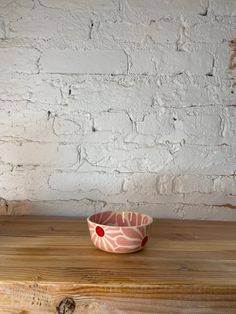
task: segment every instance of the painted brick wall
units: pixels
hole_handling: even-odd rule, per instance
[[[0,214],[86,215],[100,209],[133,209],[147,212],[157,217],[167,217],[209,219],[236,219],[236,20],[236,0],[17,0],[0,0],[0,210]]]

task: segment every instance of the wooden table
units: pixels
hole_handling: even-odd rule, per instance
[[[204,314],[211,313],[217,314],[236,313],[236,222],[218,222],[163,220],[155,221],[152,230],[152,237],[146,249],[138,253],[120,255],[103,252],[94,248],[90,241],[85,219],[60,217],[19,217],[0,216],[0,314],[12,313],[16,314],[61,313],[100,313],[118,314],[125,313],[200,313]]]

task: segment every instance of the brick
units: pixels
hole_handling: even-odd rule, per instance
[[[170,74],[182,72],[186,72],[191,74],[204,75],[211,72],[213,59],[211,55],[205,51],[189,52],[185,52],[181,51],[177,52],[170,52],[168,53],[164,53],[163,58],[160,62],[159,73],[166,73]]]
[[[0,110],[0,118],[1,134],[2,138],[6,137],[6,141],[8,137],[19,139],[19,138],[30,139],[38,139],[37,133],[43,139],[49,136],[52,127],[47,125],[47,117],[44,112],[38,113],[30,111],[25,110],[19,111],[13,111],[8,107],[8,111]]]
[[[208,145],[215,145],[224,143],[225,141],[222,135],[223,129],[223,115],[221,109],[208,107],[203,109],[193,110],[189,109],[184,112],[181,119],[181,112],[179,116],[181,122],[180,126],[180,130],[186,135],[185,140],[186,143]],[[176,130],[178,127],[176,124]]]
[[[10,73],[15,73],[13,72],[22,73],[27,73],[29,74],[38,72],[37,62],[39,57],[39,53],[37,50],[29,48],[0,48],[0,61],[1,59],[0,68],[0,72],[3,73],[7,72]]]
[[[94,126],[96,130],[103,131],[108,131],[120,133],[125,134],[132,132],[132,123],[129,118],[127,114],[124,112],[103,112],[94,118]]]
[[[181,218],[183,218],[178,216],[179,209],[180,210],[183,206],[182,204],[162,203],[154,202],[156,203],[141,203],[133,202],[128,204],[126,203],[111,203],[107,204],[104,208],[104,210],[115,210],[120,211],[125,209],[126,210],[137,211],[142,213],[144,212],[152,216],[152,217],[169,219],[168,218],[176,219],[176,217]]]
[[[151,135],[143,134],[138,134],[134,132],[129,134],[124,138],[124,143],[131,144],[136,144],[140,147],[152,147],[156,146],[155,137]]]
[[[138,50],[131,54],[132,66],[129,72],[136,74],[150,74],[150,75],[159,73],[164,74],[176,74],[185,72],[191,74],[204,75],[212,71],[212,67],[213,57],[209,53],[202,51],[193,52],[175,51],[163,51],[159,50],[151,52],[143,50]]]
[[[157,196],[156,183],[156,175],[154,174],[142,174],[139,173],[128,176],[124,181],[123,185],[123,189],[126,193],[126,197],[130,200],[128,201],[136,200],[137,202],[140,197],[143,201],[150,200],[150,197],[155,196]]]
[[[155,101],[159,106],[168,107],[173,107],[175,108],[182,107],[216,105],[233,105],[235,102],[235,97],[233,89],[233,84],[234,80],[225,79],[217,77],[207,77],[209,76],[194,77],[184,74],[182,75],[178,75],[174,77],[165,77],[161,79],[161,84],[158,85],[156,91],[156,95],[154,95]]]
[[[6,35],[5,22],[3,17],[1,15],[0,18],[0,39],[5,39]]]
[[[177,42],[179,38],[182,25],[178,22],[165,20],[161,20],[151,24],[150,29],[150,35],[148,34],[152,39],[155,42],[164,44],[168,44],[175,43]]]
[[[233,142],[226,137],[231,137],[231,134],[226,134],[227,130],[229,130],[229,123],[227,118],[226,120],[227,113],[221,109],[223,108],[211,106],[213,107],[193,108],[182,108],[176,109],[166,108],[161,110],[156,114],[150,114],[144,117],[143,122],[137,122],[137,129],[139,133],[151,135],[155,137],[156,141],[162,143],[167,141],[171,143],[177,143],[183,141],[190,144],[210,145],[214,145]]]
[[[102,37],[109,38],[109,36],[111,41],[113,37],[116,41],[126,42],[143,42],[145,39],[149,30],[147,26],[140,24],[139,25],[130,23],[105,23],[101,25],[100,30]]]
[[[118,23],[105,23],[101,25],[99,29],[102,37],[109,38],[121,42],[128,43],[126,42],[134,43],[138,43],[142,44],[149,36],[154,42],[167,44],[170,43],[174,43],[178,40],[179,36],[180,28],[180,24],[176,22],[164,21],[159,21],[150,25],[138,24],[124,22]]]
[[[235,210],[235,209],[227,207],[208,206],[198,205],[191,205],[187,204],[189,205],[183,206],[182,217],[180,218],[189,219],[194,215],[196,219],[203,220],[220,220],[225,221],[229,220],[230,221],[234,220]]]
[[[77,157],[78,153],[76,148],[74,145],[66,144],[67,145],[52,143],[44,143],[43,145],[40,143],[29,142],[20,144],[10,143],[0,144],[1,152],[1,158],[3,162],[7,163],[11,163],[15,165],[31,165],[44,166],[65,167],[69,167],[74,165],[77,161]]]
[[[236,195],[236,177],[234,176],[224,176],[219,178],[217,183],[216,183],[218,187],[218,191],[221,192],[222,192],[227,195]]]
[[[221,191],[215,186],[214,187],[214,191],[210,193],[203,193],[199,192],[189,193],[184,194],[184,199],[183,203],[186,204],[192,204],[196,205],[203,204],[203,206],[207,206],[205,207],[212,206],[227,207],[227,204],[232,204],[232,206],[236,205],[236,198],[235,196],[224,193]],[[218,177],[214,177],[214,183],[216,183]]]
[[[152,100],[156,93],[156,84],[144,78],[127,78],[127,82],[122,79],[124,78],[111,79],[100,79],[92,77],[94,78],[86,79],[80,84],[76,84],[72,85],[73,96],[67,100],[70,107],[75,109],[79,107],[81,110],[96,113],[113,109],[117,111],[122,110],[128,111],[134,119],[141,119],[145,111],[149,111],[152,104]]]
[[[126,5],[123,9],[123,14],[124,18],[130,21],[136,21],[146,23],[161,17],[170,17],[189,16],[193,16],[197,14],[204,14],[209,3],[205,0],[197,0],[193,3],[186,0],[167,0],[163,1],[159,0],[151,0],[147,3],[140,0],[128,0]]]
[[[9,138],[21,141],[28,140],[32,141],[53,142],[68,142],[77,144],[83,142],[85,135],[87,142],[91,133],[94,135],[92,131],[92,121],[89,114],[71,111],[65,106],[60,106],[58,107],[54,105],[44,104],[37,105],[33,104],[28,105],[23,102],[18,102],[12,106],[12,102],[9,103],[3,102],[5,106],[0,108],[0,123],[2,140],[3,138],[6,142]],[[103,140],[104,142],[104,135]]]
[[[83,12],[83,16],[85,14],[90,14],[91,17],[97,16],[106,18],[107,19],[114,15],[114,11],[118,10],[118,5],[114,4],[115,3],[111,0],[79,0],[81,1],[73,0],[67,0],[66,2],[63,0],[56,0],[58,1],[50,0],[42,0],[41,4],[46,7],[50,8],[59,9],[72,10],[78,14],[79,13]]]
[[[55,136],[52,130],[52,121],[48,119],[47,111],[27,110],[28,109],[22,110],[20,107],[19,110],[14,110],[9,106],[8,111],[0,110],[0,119],[1,133],[2,139],[6,138],[6,142],[9,137],[14,138],[17,140],[21,139],[30,140],[39,140],[43,141],[47,138],[47,141],[54,140],[55,142]]]
[[[219,78],[214,78],[205,83],[204,84],[206,88],[207,92],[209,96],[209,100],[208,103],[211,104],[221,104],[225,106],[232,105],[235,103],[234,86],[234,79],[225,79],[221,78],[217,77]]]
[[[50,81],[46,81],[36,76],[31,77],[30,80],[24,76],[19,78],[20,77],[12,77],[12,75],[7,75],[9,76],[4,75],[4,77],[0,77],[0,87],[1,99],[4,100],[16,101],[27,100],[31,102],[39,103],[58,104],[62,102],[62,98],[61,95],[60,90],[54,83]]]
[[[40,61],[40,67],[42,72],[53,73],[63,73],[67,74],[80,73],[92,73],[99,74],[114,73],[121,74],[126,73],[127,69],[127,58],[125,54],[122,50],[90,50],[84,51],[62,50],[58,50],[52,49],[44,52]]]
[[[30,14],[24,15],[19,19],[11,20],[11,31],[10,36],[13,38],[19,38],[23,37],[27,38],[44,39],[50,39],[54,37],[58,37],[58,31],[57,26],[58,28],[59,17],[57,12],[54,12],[54,14],[47,14],[51,12],[34,10],[34,15]],[[42,18],[45,21],[42,24]],[[58,16],[58,21],[57,19]]]
[[[117,171],[124,172],[153,172],[162,171],[165,167],[173,158],[171,154],[168,149],[164,147],[144,148],[137,148],[133,149],[121,147],[119,148],[109,144],[107,145],[84,145],[86,152],[86,159],[89,163],[89,164],[97,167],[101,170],[105,168],[110,168]]]
[[[30,40],[41,41],[40,45],[40,49],[52,48],[53,47],[64,48],[75,47],[80,49],[89,46],[86,42],[87,42],[89,34],[88,33],[89,26],[91,23],[91,17],[88,11],[83,10],[83,17],[79,18],[77,14],[73,14],[68,10],[53,10],[47,9],[43,10],[36,8],[31,12],[22,12],[26,14],[21,14],[20,18],[11,18],[10,23],[10,30],[9,37],[13,39],[19,39],[24,38]]]
[[[215,191],[214,186],[214,181],[212,177],[203,176],[197,175],[181,175],[176,177],[173,181],[173,192],[176,193],[197,193],[195,192],[202,193],[211,193]]]
[[[154,53],[148,51],[142,50],[137,50],[131,54],[131,59],[132,61],[130,71],[131,74],[145,74],[154,75],[158,73],[157,66],[158,59],[155,55]]]
[[[48,176],[45,172],[36,168],[32,170],[28,170],[25,168],[19,167],[19,171],[14,170],[14,171],[6,173],[1,176],[1,181],[2,183],[0,188],[0,192],[3,197],[7,199],[19,200],[23,201],[27,199],[31,199],[38,196],[38,193],[47,186],[47,182]]]
[[[170,112],[169,114],[167,110],[163,109],[164,110],[160,110],[158,114],[152,114],[146,115],[143,119],[143,121],[137,123],[137,129],[139,133],[143,134],[152,135],[159,138],[164,134],[168,133],[172,131],[172,127],[170,123],[168,121],[168,114],[170,117]],[[173,125],[173,120],[171,122]]]
[[[83,1],[71,0],[67,1],[61,0],[55,2],[54,0],[42,0],[42,3],[52,8],[62,9],[64,10],[59,10],[65,13],[69,8],[70,15],[71,15],[69,19],[75,17],[75,24],[76,24],[85,17],[89,19],[91,25],[91,20],[96,21],[111,21],[116,22],[120,15],[119,8],[119,4],[111,0],[81,0]]]
[[[89,132],[92,132],[92,123],[91,118],[89,114],[84,114],[82,113],[80,114],[76,112],[70,112],[70,114],[65,114],[59,115],[57,114],[54,119],[53,126],[54,133],[61,138],[68,136],[68,139],[72,140],[74,138],[78,141],[80,137],[81,137]]]
[[[192,105],[203,106],[210,103],[210,99],[208,89],[209,84],[202,79],[199,83],[197,79],[192,81],[188,76],[184,74],[185,75],[179,75],[173,78],[169,79],[162,79],[162,84],[158,87],[157,92],[155,98],[156,102],[161,106],[166,107],[176,107],[174,108],[183,107],[187,107]],[[201,81],[205,86],[205,88],[202,88]],[[217,95],[214,92],[213,95]]]
[[[74,192],[83,191],[87,193],[97,191],[101,194],[107,195],[119,193],[121,191],[121,187],[123,179],[122,175],[105,173],[94,172],[92,176],[90,172],[89,173],[83,172],[79,173],[73,172],[67,173],[54,173],[50,176],[49,183],[50,187],[57,190],[62,191]]]
[[[9,173],[12,169],[12,165],[8,164],[10,163],[7,164],[0,162],[0,175],[3,175],[5,173]]]
[[[199,43],[220,43],[227,42],[233,38],[235,32],[233,26],[236,22],[236,20],[231,19],[230,21],[225,20],[216,22],[216,20],[212,21],[203,22],[202,20],[190,26],[188,32],[187,30],[187,35],[191,40],[191,41]]]
[[[117,134],[105,131],[96,131],[94,132],[91,128],[91,132],[86,134],[84,138],[84,142],[87,144],[100,144],[98,145],[106,144],[110,144],[115,142],[117,138]]]
[[[5,7],[8,3],[9,5],[9,0],[2,0],[0,6],[1,7]]]
[[[231,162],[235,159],[234,149],[233,147],[225,146],[226,145],[218,146],[188,146],[186,145],[181,148],[175,152],[175,158],[166,166],[166,170],[172,171],[174,173],[179,173],[179,169],[181,169],[181,172],[190,172],[194,174],[200,173],[207,175],[226,175],[234,172],[235,166],[235,162]]]
[[[137,123],[137,129],[139,133],[144,134],[151,135],[155,137],[155,141],[158,138],[161,143],[161,141],[162,136],[166,137],[167,134],[169,134],[174,131],[173,128],[169,122],[167,121],[172,119],[167,116],[169,115],[164,109],[164,113],[162,109],[162,111],[160,111],[158,115],[150,114],[145,116],[143,120],[143,121]],[[174,138],[177,140],[177,137]]]
[[[225,123],[224,133],[224,137],[225,143],[232,144],[230,145],[235,145],[236,143],[236,107],[234,106],[230,106],[226,108],[225,109],[225,120],[227,116],[227,120],[228,122],[227,124]]]
[[[223,1],[219,0],[215,0],[211,2],[211,10],[212,10],[214,15],[225,16],[236,16],[236,2],[233,0],[225,0]]]
[[[126,201],[130,203],[134,202],[151,203],[165,204],[166,203],[177,203],[183,201],[183,196],[174,194],[160,194],[157,188],[157,175],[148,173],[144,174],[144,173],[135,173],[131,175],[124,179],[123,188],[124,193],[118,196],[110,198],[106,198],[107,200],[112,202],[116,201],[121,202],[121,201],[125,202]]]
[[[22,7],[25,9],[28,8],[32,8],[32,1],[30,0],[20,0],[15,3],[10,2],[12,1],[6,0],[1,0],[1,7],[3,7],[3,8],[9,5],[10,6],[12,5]]]
[[[167,194],[168,195],[172,194],[173,190],[173,181],[174,177],[175,176],[166,174],[167,175],[158,175],[156,181],[156,187],[158,194],[163,195]]]
[[[230,57],[233,53],[233,49],[230,48],[228,44],[228,42],[225,43],[216,45],[213,51],[213,52],[215,55],[215,75],[225,78],[235,78],[235,74],[233,70],[230,69]]]

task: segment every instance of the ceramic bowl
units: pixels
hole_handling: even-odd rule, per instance
[[[134,212],[123,212],[105,211],[96,213],[87,218],[88,225],[92,242],[98,248],[105,251],[115,253],[129,253],[138,251],[144,248],[148,241],[150,232],[151,225],[153,221],[152,217],[142,213]]]

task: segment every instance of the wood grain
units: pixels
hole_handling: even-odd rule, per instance
[[[132,254],[112,254],[100,251],[94,248],[90,240],[85,219],[65,217],[0,216],[0,314],[15,314],[64,313],[118,313],[199,313],[203,314],[212,313],[236,313],[236,222],[155,220],[150,241],[146,249],[140,252]],[[68,305],[68,312],[64,309]]]

